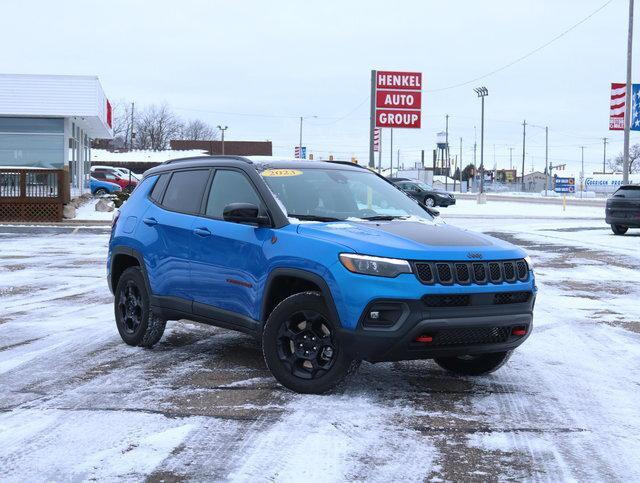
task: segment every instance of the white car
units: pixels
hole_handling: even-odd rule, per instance
[[[96,165],[91,167],[92,174],[96,170],[108,170],[118,174],[121,178],[128,179],[131,174],[131,178],[136,179],[134,180],[139,181],[142,179],[142,175],[133,172],[127,168],[121,167],[117,167],[102,165]]]

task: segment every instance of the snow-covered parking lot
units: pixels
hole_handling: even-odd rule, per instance
[[[365,364],[343,390],[327,396],[303,396],[284,390],[268,373],[256,343],[248,336],[184,321],[171,323],[162,341],[152,350],[127,347],[116,332],[104,266],[108,236],[107,228],[0,227],[0,480],[11,481],[116,479],[149,480],[329,481],[354,480],[390,481],[436,479],[632,480],[640,480],[640,230],[617,238],[596,215],[551,213],[543,207],[541,217],[529,218],[512,206],[502,213],[489,203],[485,216],[478,216],[478,209],[461,205],[441,212],[449,223],[487,232],[525,247],[532,257],[539,286],[534,333],[501,370],[487,377],[464,378],[448,375],[430,361]]]

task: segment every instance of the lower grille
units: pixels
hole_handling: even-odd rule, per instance
[[[494,296],[494,304],[499,305],[519,303],[524,303],[528,301],[530,297],[531,293],[529,292],[506,292],[504,293],[496,293]]]
[[[510,327],[475,327],[473,328],[461,328],[443,329],[436,332],[433,337],[433,342],[429,345],[434,346],[450,346],[467,345],[482,344],[503,343],[508,340],[510,333]]]
[[[467,306],[471,304],[471,299],[470,295],[458,294],[454,294],[452,295],[430,295],[423,297],[424,304],[428,307],[456,307]]]

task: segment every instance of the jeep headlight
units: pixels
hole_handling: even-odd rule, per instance
[[[533,271],[533,267],[530,256],[526,256],[524,259],[528,267],[529,271]]]
[[[393,278],[403,273],[412,273],[411,266],[408,261],[399,259],[377,257],[371,256],[348,253],[343,253],[339,255],[339,259],[346,269],[354,273]]]

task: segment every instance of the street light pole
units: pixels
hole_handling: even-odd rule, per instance
[[[523,141],[522,162],[521,183],[521,191],[524,192],[525,190],[525,182],[524,178],[525,166],[525,157],[526,151],[525,153],[526,135],[526,120],[524,120],[523,123]]]
[[[224,144],[225,132],[228,128],[229,127],[225,125],[224,127],[220,125],[217,126],[217,127],[221,132],[221,154],[224,155],[225,153]]]
[[[480,158],[480,195],[484,194],[484,164],[483,160],[484,144],[484,110],[485,98],[488,94],[488,91],[486,87],[482,86],[473,90],[477,93],[477,96],[481,98],[481,135]]]
[[[298,144],[300,156],[302,157],[302,144],[303,136],[302,138],[303,130],[303,119],[305,119],[305,117],[301,116],[300,115],[299,136],[299,146]],[[307,119],[308,118],[317,118],[317,116],[313,115],[315,116],[306,116]]]
[[[548,126],[546,126],[545,129],[545,196],[549,195],[548,194],[549,169],[548,160]]]
[[[623,170],[623,184],[629,184],[629,148],[630,140],[631,106],[632,84],[632,55],[633,33],[633,22],[634,0],[629,0],[628,42],[627,47],[627,65],[625,107],[624,128]]]

